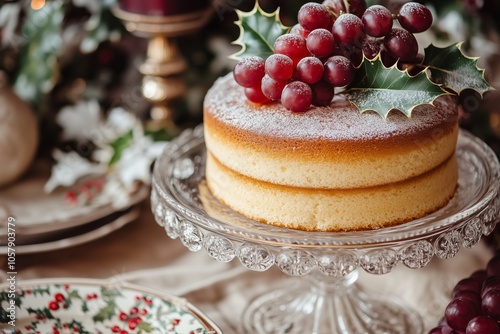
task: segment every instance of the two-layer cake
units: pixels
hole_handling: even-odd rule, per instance
[[[206,177],[209,188],[214,196],[236,211],[250,218],[269,224],[311,231],[347,231],[377,228],[403,223],[423,216],[445,205],[453,195],[457,184],[458,172],[455,150],[458,133],[457,104],[449,97],[441,97],[433,104],[420,105],[414,109],[410,118],[399,112],[391,112],[386,119],[373,112],[361,113],[341,96],[325,107],[311,107],[306,113],[292,113],[277,102],[259,105],[248,101],[230,73],[215,83],[205,98],[204,111],[205,138],[208,152]]]

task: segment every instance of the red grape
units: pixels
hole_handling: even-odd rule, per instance
[[[343,87],[350,84],[354,80],[355,70],[350,60],[345,57],[341,56],[332,56],[325,62],[324,67],[324,73],[323,78],[329,83],[335,87]]]
[[[305,83],[299,81],[295,81],[288,84],[284,87],[281,99],[282,104],[285,108],[294,112],[302,112],[306,111],[311,104],[312,100],[312,92],[310,87]]]
[[[310,32],[309,30],[304,29],[301,25],[297,23],[291,28],[289,33],[292,34],[298,35],[304,37],[302,38],[307,38]]]
[[[374,5],[369,7],[365,12],[362,17],[362,21],[364,26],[364,31],[369,35],[375,37],[382,37],[386,35],[391,31],[393,23],[392,14],[387,8],[380,5]]]
[[[500,330],[498,325],[496,321],[490,317],[486,316],[479,316],[472,319],[467,326],[466,330],[466,334],[500,334]]]
[[[428,8],[423,5],[416,2],[408,2],[403,5],[399,11],[398,20],[402,27],[412,33],[419,33],[425,31],[431,27],[433,20],[432,14]]]
[[[470,278],[475,279],[481,282],[482,284],[487,278],[487,274],[486,270],[476,270],[472,275],[471,273]]]
[[[452,292],[452,296],[455,296],[456,293],[460,291],[471,291],[478,294],[478,296],[481,292],[482,283],[474,279],[470,278],[466,278],[461,280],[455,285],[455,286]]]
[[[363,44],[362,50],[365,57],[369,59],[373,59],[380,53],[381,49],[381,45],[378,41],[374,40],[366,40]]]
[[[353,14],[347,13],[339,16],[333,25],[332,32],[336,43],[344,44],[361,47],[362,43],[365,38],[365,35],[361,19]]]
[[[297,79],[304,82],[308,84],[312,84],[317,82],[321,79],[323,75],[324,67],[320,59],[313,57],[306,57],[301,59],[297,65],[295,74]]]
[[[388,68],[393,66],[396,64],[397,60],[398,59],[389,54],[389,52],[384,48],[382,48],[381,51],[381,59],[384,66]]]
[[[297,18],[300,25],[305,29],[310,31],[321,28],[326,29],[331,29],[332,17],[328,9],[323,5],[316,3],[310,2],[304,4],[299,10]]]
[[[278,54],[282,54],[286,55],[292,59],[295,66],[302,58],[311,55],[307,49],[306,44],[306,40],[301,36],[293,34],[284,34],[277,38],[274,44],[274,52]]]
[[[495,276],[500,277],[500,256],[494,256],[488,263],[486,269],[487,275],[488,277],[492,277]]]
[[[445,311],[445,315],[446,321],[451,328],[458,331],[464,332],[470,320],[475,317],[481,314],[481,310],[479,309],[473,304],[466,300],[460,299],[454,299],[447,306]]]
[[[483,283],[481,293],[482,299],[486,293],[491,290],[498,289],[496,290],[500,290],[500,277],[488,277]]]
[[[265,73],[265,61],[260,57],[254,56],[250,56],[242,59],[237,63],[233,71],[233,75],[235,80],[240,86],[247,87],[252,87],[258,85],[261,81]]]
[[[325,29],[316,29],[311,31],[308,36],[306,40],[306,46],[309,51],[315,56],[319,58],[330,56],[333,52],[335,45],[333,34],[329,31]]]
[[[473,304],[479,309],[481,308],[481,297],[479,294],[469,290],[463,290],[455,293],[453,299],[459,299],[466,300]]]
[[[334,87],[324,80],[323,79],[314,84],[310,85],[312,92],[312,104],[316,106],[325,106],[330,104],[334,96]]]
[[[455,334],[456,332],[451,328],[447,326],[440,326],[435,328],[434,328],[427,334]]]
[[[282,92],[287,82],[285,81],[278,81],[273,79],[269,76],[266,74],[263,78],[262,80],[261,87],[263,95],[267,97],[268,99],[273,100],[280,100],[281,98]]]
[[[245,95],[249,101],[260,104],[270,101],[269,100],[262,92],[261,87],[262,86],[258,85],[257,86],[246,88],[244,89]]]
[[[485,293],[482,299],[482,308],[483,314],[491,317],[496,321],[500,321],[500,290],[494,289],[491,290]]]
[[[397,28],[393,28],[389,34],[385,37],[384,41],[384,45],[390,55],[404,62],[409,62],[414,60],[417,55],[418,51],[418,45],[417,41],[413,35],[406,30]]]
[[[265,64],[265,73],[275,80],[280,81],[285,81],[291,78],[294,70],[294,66],[293,62],[291,58],[285,55],[281,54],[272,54],[266,59]]]
[[[323,0],[323,5],[327,6],[338,16],[343,13],[351,13],[359,17],[361,17],[365,11],[367,7],[365,0],[350,0],[347,2],[348,8],[346,8],[346,1],[342,0]]]

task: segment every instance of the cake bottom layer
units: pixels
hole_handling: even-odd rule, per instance
[[[372,229],[395,225],[422,217],[444,206],[454,194],[458,178],[458,169],[456,155],[452,156],[440,165],[427,173],[404,181],[376,187],[352,189],[335,189],[325,190],[282,186],[250,178],[237,173],[223,165],[209,153],[207,157],[206,176],[208,188],[217,199],[234,210],[252,219],[269,224],[288,228],[312,231],[348,231]]]

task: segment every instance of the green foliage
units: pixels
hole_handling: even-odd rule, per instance
[[[239,20],[235,23],[240,27],[240,36],[233,44],[239,45],[243,48],[237,53],[232,55],[231,58],[238,60],[246,56],[252,55],[261,57],[265,59],[269,56],[274,53],[274,43],[278,37],[288,32],[289,28],[283,26],[279,19],[279,9],[272,13],[267,13],[261,9],[257,1],[252,11],[248,12],[244,12],[237,10]]]
[[[110,144],[114,151],[113,155],[109,163],[110,166],[116,163],[120,159],[123,152],[126,148],[130,146],[133,141],[133,130],[131,130],[122,136],[118,137],[115,141]],[[108,294],[113,292],[114,290],[103,289],[103,296],[106,296],[105,293]]]
[[[373,110],[385,118],[391,110],[398,110],[410,117],[413,109],[420,104],[431,104],[439,96],[446,94],[440,87],[429,80],[425,73],[421,73],[415,77],[409,76],[406,71],[401,71],[395,66],[388,68],[385,67],[379,57],[372,60],[364,59],[362,65],[356,69],[356,76],[348,91],[348,99],[362,112]]]
[[[58,78],[58,63],[57,58],[62,42],[62,24],[64,16],[64,1],[48,1],[41,10],[34,10],[28,7],[25,19],[22,26],[21,33],[25,43],[20,56],[21,61],[20,68],[14,83],[13,88],[20,97],[29,102],[38,109],[45,95],[51,91],[55,84]]]
[[[466,57],[461,50],[461,42],[444,48],[441,48],[431,45],[425,49],[425,57],[423,63],[430,71],[430,77],[432,81],[445,87],[459,94],[466,89],[473,89],[481,94],[493,88],[486,82],[484,75],[484,70],[477,68],[477,58]]]

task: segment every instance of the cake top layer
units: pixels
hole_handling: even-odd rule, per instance
[[[335,97],[329,107],[314,107],[303,113],[294,113],[285,109],[280,103],[270,103],[259,105],[248,102],[244,94],[244,89],[234,81],[232,72],[216,81],[205,97],[205,112],[218,121],[229,127],[258,135],[264,137],[307,140],[346,141],[366,141],[381,140],[403,136],[408,136],[428,134],[436,129],[449,127],[457,122],[457,109],[456,104],[451,98],[445,97],[438,98],[433,105],[420,105],[413,110],[411,119],[397,111],[392,111],[386,119],[375,113],[369,111],[362,114],[352,105],[342,97]]]

